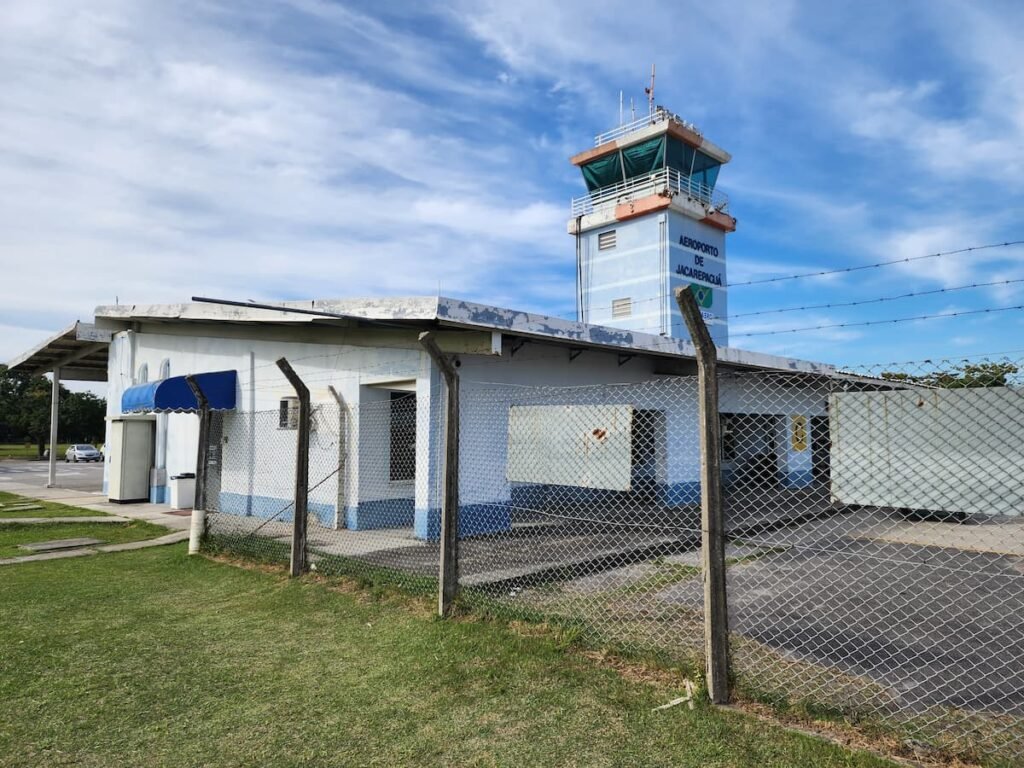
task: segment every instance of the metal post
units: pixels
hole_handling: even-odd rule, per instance
[[[199,554],[206,526],[206,479],[209,448],[209,429],[210,413],[208,401],[194,376],[188,374],[185,379],[196,400],[199,419],[199,431],[197,451],[195,492],[193,504],[188,552],[191,556]]]
[[[56,466],[58,431],[59,409],[60,367],[54,367],[52,375],[51,411],[49,460],[48,467],[48,478],[47,487],[51,488],[56,486]]]
[[[344,398],[333,385],[328,385],[328,390],[337,402],[339,409],[339,440],[338,447],[337,498],[335,513],[335,528],[340,529],[346,519],[347,495],[347,469],[346,464],[347,454],[348,428],[346,416],[347,407]]]
[[[308,481],[308,460],[310,429],[310,391],[294,371],[286,359],[282,357],[275,362],[294,389],[299,400],[299,410],[297,444],[293,532],[290,565],[290,575],[294,577],[302,574],[307,569],[307,531]]]
[[[442,353],[436,342],[434,334],[430,331],[419,334],[419,340],[444,377],[447,393],[443,494],[441,512],[439,583],[439,616],[449,616],[458,591],[458,552],[459,542],[458,533],[459,511],[459,378],[455,367],[447,355]]]
[[[209,404],[196,379],[191,375],[187,375],[185,379],[197,402],[197,411],[199,418],[199,435],[197,451],[195,495],[193,508],[205,511],[206,503],[206,469],[209,446]]]
[[[696,350],[698,370],[698,412],[701,456],[702,564],[704,587],[704,617],[707,684],[711,702],[724,705],[729,699],[728,674],[728,624],[724,540],[723,505],[721,482],[720,430],[716,348],[704,322],[695,298],[689,287],[677,287],[675,296]]]

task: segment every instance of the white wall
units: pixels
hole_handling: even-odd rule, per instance
[[[832,447],[831,472],[833,495],[843,503],[992,515],[1024,515],[1024,396],[1008,388],[983,389],[915,390],[832,394],[830,416]]]

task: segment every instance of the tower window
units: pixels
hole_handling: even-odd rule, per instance
[[[612,302],[612,318],[626,318],[631,316],[632,312],[632,301],[630,296],[625,298],[615,299]]]
[[[600,233],[598,236],[598,250],[605,250],[613,248],[616,246],[617,235],[616,230],[611,230]]]

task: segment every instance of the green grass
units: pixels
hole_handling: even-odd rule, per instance
[[[0,444],[0,460],[5,459],[24,459],[29,460],[39,458],[38,446],[31,444]],[[63,461],[68,446],[69,444],[58,444],[58,451],[57,456],[59,461]]]
[[[92,538],[101,540],[105,544],[118,544],[155,538],[169,533],[168,529],[141,521],[131,521],[124,523],[53,523],[0,525],[0,558],[5,558],[29,555],[34,553],[23,549],[18,545],[45,541],[76,538]]]
[[[891,764],[734,713],[704,707],[650,711],[679,694],[680,687],[666,682],[641,682],[564,648],[549,634],[482,620],[439,621],[432,617],[433,599],[371,595],[339,580],[288,580],[278,571],[247,570],[187,555],[182,545],[113,555],[8,566],[0,580],[0,766],[484,765],[593,766],[879,766]]]
[[[36,499],[5,492],[0,492],[0,503],[5,507],[0,507],[0,519],[9,518],[31,518],[98,516],[106,516],[105,512],[70,506],[50,501]],[[26,504],[39,505],[41,509],[19,510],[8,510],[5,506],[14,504]],[[103,497],[97,497],[97,501],[104,501]]]

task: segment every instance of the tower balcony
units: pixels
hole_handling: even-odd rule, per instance
[[[574,219],[596,213],[613,213],[618,206],[653,196],[689,203],[688,208],[700,207],[707,216],[727,213],[729,203],[728,196],[722,192],[711,188],[694,178],[671,167],[667,167],[643,176],[634,177],[621,182],[594,190],[584,196],[571,199],[571,214]]]

